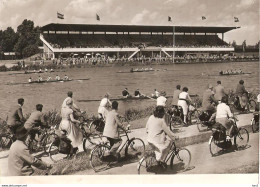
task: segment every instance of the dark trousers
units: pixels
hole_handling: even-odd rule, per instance
[[[116,139],[107,137],[107,138],[110,143],[111,148],[110,149],[110,154],[115,155],[116,154],[118,149],[120,146],[122,142],[122,139]]]

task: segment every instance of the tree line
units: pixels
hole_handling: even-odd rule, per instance
[[[5,30],[0,30],[0,59],[4,59],[4,53],[7,52],[15,52],[17,58],[24,58],[29,57],[40,52],[39,48],[37,47],[42,46],[42,43],[39,37],[41,32],[39,26],[35,27],[33,21],[25,19],[17,28],[17,29],[16,33],[13,28],[9,27]]]

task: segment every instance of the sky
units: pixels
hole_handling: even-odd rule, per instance
[[[4,30],[8,27],[12,27],[15,31],[18,25],[20,25],[25,18],[34,21],[35,26],[43,26],[50,23],[90,24],[105,24],[128,25],[159,25],[204,26],[232,26],[241,28],[227,32],[225,35],[224,41],[232,43],[234,39],[238,45],[246,40],[247,45],[255,45],[259,40],[259,0],[0,0],[0,30]],[[64,20],[57,19],[57,12],[64,14]],[[96,14],[100,15],[100,21],[96,21]],[[238,18],[239,22],[234,23],[234,17]],[[168,16],[172,17],[172,22],[168,22]],[[206,19],[202,20],[203,15]]]

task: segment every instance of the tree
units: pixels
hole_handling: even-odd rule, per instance
[[[260,44],[260,40],[256,43],[255,48],[258,49],[259,49]]]
[[[37,46],[41,44],[41,42],[39,38],[40,32],[40,27],[34,27],[34,22],[30,20],[25,19],[22,23],[22,24],[17,27],[17,33],[19,37],[19,38],[15,46],[15,51],[19,53],[24,57],[27,57],[36,53],[40,51],[36,49],[35,45],[36,46]],[[32,52],[29,52],[29,50],[32,50]]]
[[[11,52],[14,51],[14,46],[17,41],[18,38],[17,35],[11,27],[8,27],[7,29],[1,32],[0,37],[0,41],[1,51],[7,52]]]

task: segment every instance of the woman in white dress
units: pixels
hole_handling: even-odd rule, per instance
[[[174,134],[171,132],[165,121],[163,117],[165,113],[164,108],[163,106],[157,106],[155,110],[153,115],[150,116],[147,122],[146,127],[146,132],[148,133],[147,140],[152,146],[155,146],[156,150],[155,148],[156,159],[159,165],[163,167],[165,167],[168,165],[164,162],[168,154],[170,148],[171,142],[175,140]]]
[[[186,87],[184,87],[182,92],[179,95],[178,106],[181,106],[183,110],[184,120],[185,126],[187,123],[187,119],[188,109],[189,107],[188,102],[191,102],[191,99],[188,93],[188,88]]]
[[[76,148],[82,143],[83,139],[83,135],[81,130],[76,124],[76,123],[80,123],[80,121],[74,119],[73,114],[72,105],[73,107],[73,102],[71,98],[66,100],[66,107],[63,107],[61,110],[61,114],[62,120],[60,124],[59,129],[67,132],[67,138],[71,140],[72,141],[71,143],[74,149],[75,148]]]

